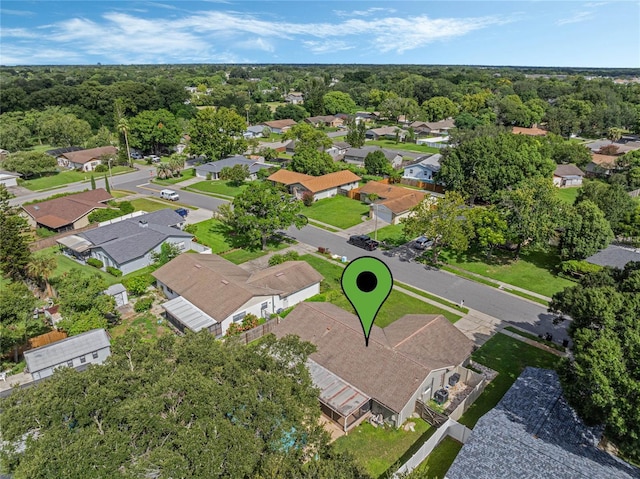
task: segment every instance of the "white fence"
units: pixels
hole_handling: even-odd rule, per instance
[[[401,474],[408,474],[418,467],[440,442],[447,436],[449,436],[464,444],[468,439],[472,431],[465,426],[450,418],[449,418],[421,447],[412,457],[395,472],[393,478],[398,479]]]
[[[143,215],[148,213],[145,211],[136,211],[129,214],[124,215],[113,219],[98,223],[100,227],[114,223],[120,222],[120,221],[136,217]]]

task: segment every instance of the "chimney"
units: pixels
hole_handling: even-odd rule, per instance
[[[139,220],[138,225],[139,223],[139,227],[144,228],[148,227],[148,224],[146,220]]]

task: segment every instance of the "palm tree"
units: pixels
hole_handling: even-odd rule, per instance
[[[122,133],[124,137],[127,151],[128,163],[129,167],[133,167],[131,158],[129,145],[128,140],[128,136],[129,126],[127,118],[123,116],[119,120],[117,126],[118,131]]]
[[[171,168],[169,164],[168,163],[162,162],[157,165],[157,175],[159,179],[165,179],[169,177],[173,177],[173,173]]]
[[[49,280],[52,273],[57,268],[57,262],[55,257],[38,256],[34,256],[27,267],[29,276],[36,281],[44,285],[43,292],[44,290],[48,297],[53,297],[53,292]]]

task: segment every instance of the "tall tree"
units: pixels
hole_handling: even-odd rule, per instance
[[[500,210],[494,206],[487,207],[475,207],[469,210],[468,214],[474,229],[476,243],[486,251],[487,258],[490,258],[495,247],[506,243],[508,227],[505,216],[505,212]]]
[[[94,175],[92,174],[90,178],[91,191],[96,189],[96,184]]]
[[[384,152],[380,150],[376,150],[368,153],[364,160],[364,166],[368,174],[373,175],[378,175],[382,176],[389,173],[392,169],[391,164],[384,154]]]
[[[584,200],[571,207],[565,216],[566,221],[559,245],[561,257],[565,259],[583,259],[594,254],[600,250],[606,248],[610,242],[614,237],[609,221],[605,218],[604,214],[596,204],[588,200]]]
[[[356,104],[349,94],[341,91],[332,91],[324,95],[323,100],[324,109],[327,114],[345,113],[348,114],[355,113],[356,109]]]
[[[215,110],[211,108],[206,108],[198,111],[195,118],[190,121],[190,149],[193,154],[205,155],[213,162],[235,154],[240,154],[246,150],[247,144],[243,136],[246,126],[244,118],[234,111],[226,108],[222,107]]]
[[[589,181],[584,183],[575,202],[580,202],[584,200],[589,200],[597,205],[603,212],[609,222],[614,233],[620,233],[624,228],[624,218],[629,212],[633,210],[634,204],[633,200],[626,192],[623,186],[618,184],[611,185],[597,181]]]
[[[129,120],[129,142],[131,146],[146,152],[150,151],[157,155],[166,149],[174,147],[180,140],[182,132],[179,123],[173,114],[169,111],[164,109],[158,110],[145,110]]]
[[[606,435],[630,458],[640,461],[640,397],[637,393],[640,382],[640,372],[637,367],[640,362],[640,322],[638,314],[640,310],[640,262],[631,262],[622,270],[608,268],[584,277],[579,284],[554,295],[549,307],[550,311],[571,317],[572,322],[569,333],[573,341],[572,356],[563,362],[560,374],[564,392],[570,403],[588,424],[604,424]]]
[[[248,188],[234,198],[231,209],[228,204],[220,206],[219,211],[223,221],[232,231],[241,236],[248,245],[261,246],[263,250],[267,247],[267,240],[280,230],[286,229],[293,225],[300,229],[307,222],[300,214],[302,202],[297,200],[266,182],[262,182],[251,188]]]
[[[453,191],[448,191],[443,198],[439,199],[431,196],[426,197],[422,202],[412,209],[409,217],[402,219],[403,231],[407,237],[425,236],[433,240],[432,249],[432,259],[436,263],[443,247],[448,247],[455,251],[463,251],[467,249],[473,233],[471,225],[465,210],[465,200],[460,193]]]
[[[457,105],[449,98],[440,96],[436,96],[431,98],[423,103],[421,107],[424,112],[426,121],[437,121],[456,116],[458,109]]]
[[[30,277],[40,283],[44,292],[46,293],[48,297],[53,297],[53,292],[51,288],[50,281],[51,274],[53,273],[57,266],[57,262],[55,257],[39,256],[33,256],[27,267],[27,272]]]
[[[366,125],[364,121],[356,122],[353,118],[348,121],[347,126],[347,134],[345,140],[351,147],[356,148],[361,148],[365,144],[366,136]]]
[[[105,173],[104,179],[105,183],[105,189],[109,194],[111,191],[110,185],[109,182],[108,177]]]
[[[10,171],[14,171],[20,173],[26,179],[36,176],[40,176],[45,174],[54,172],[57,167],[57,162],[54,157],[43,152],[33,151],[26,151],[22,152],[17,152],[10,155],[2,163],[2,168]]]
[[[238,186],[242,185],[244,181],[248,178],[250,173],[247,165],[236,164],[232,167],[223,167],[220,172],[220,179],[230,181],[233,185]]]
[[[9,204],[9,201],[12,197],[4,184],[0,184],[0,270],[3,277],[12,279],[16,281],[23,279],[27,276],[27,267],[31,259],[31,252],[29,248],[29,227],[27,222],[19,213],[18,208]]]
[[[17,362],[18,358],[18,348],[22,344],[39,329],[39,325],[37,321],[33,321],[33,311],[37,303],[36,299],[27,286],[21,281],[12,281],[2,285],[0,289],[0,354],[4,355],[14,348],[14,360]]]

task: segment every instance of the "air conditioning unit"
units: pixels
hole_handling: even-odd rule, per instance
[[[448,383],[450,386],[454,386],[459,382],[460,378],[460,374],[456,373],[449,377]]]
[[[441,389],[437,391],[436,391],[434,395],[434,400],[437,404],[441,404],[445,403],[448,399],[449,393],[446,389]]]

